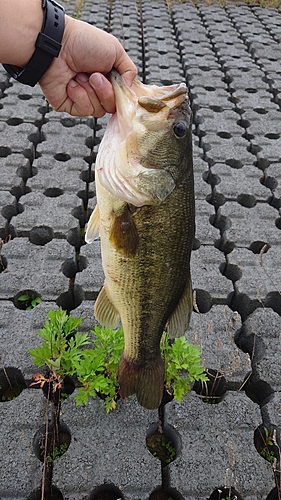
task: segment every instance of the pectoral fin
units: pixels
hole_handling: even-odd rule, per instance
[[[100,221],[100,214],[99,209],[97,204],[88,222],[86,231],[85,238],[86,243],[91,243],[95,240],[94,239],[98,237],[99,233]]]
[[[94,312],[96,318],[99,322],[102,325],[113,329],[118,327],[120,318],[119,313],[110,300],[107,294],[105,286],[104,285],[99,294],[95,303]]]
[[[115,214],[110,232],[109,238],[114,247],[126,257],[133,257],[136,253],[139,243],[139,237],[137,229],[130,210],[129,206],[127,204],[122,207],[122,212]]]
[[[154,203],[158,204],[165,200],[170,193],[175,189],[176,185],[174,180],[171,174],[166,170],[162,170],[153,169],[141,172],[135,179],[134,182],[139,191],[149,195]]]
[[[191,278],[189,277],[180,301],[178,303],[176,308],[168,320],[166,327],[169,337],[173,338],[183,336],[189,325],[190,318],[193,307],[192,292],[192,287]]]

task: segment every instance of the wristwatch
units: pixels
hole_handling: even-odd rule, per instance
[[[10,76],[22,83],[33,87],[40,80],[51,64],[54,57],[58,57],[61,47],[61,42],[63,35],[65,23],[64,14],[64,8],[54,0],[42,0],[42,6],[44,13],[43,23],[41,31],[38,35],[35,45],[36,49],[25,68],[21,68],[7,64],[3,64],[3,66]]]

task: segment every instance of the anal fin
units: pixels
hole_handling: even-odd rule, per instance
[[[174,311],[170,317],[167,322],[166,328],[170,338],[178,337],[183,335],[187,329],[189,325],[191,313],[193,308],[192,289],[192,285],[190,276],[189,275],[185,288],[181,297]]]
[[[108,297],[105,286],[103,286],[96,300],[94,308],[94,313],[96,318],[99,322],[102,325],[113,329],[118,327],[120,319],[120,316],[117,310],[112,303]]]

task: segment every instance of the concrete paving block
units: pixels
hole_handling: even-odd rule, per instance
[[[155,486],[161,482],[160,467],[155,458],[146,450],[145,443],[146,432],[153,421],[157,421],[157,411],[145,411],[138,405],[133,397],[126,401],[119,400],[116,410],[107,415],[102,401],[98,399],[91,399],[86,406],[76,407],[73,396],[62,404],[62,419],[69,425],[72,435],[72,442],[68,450],[57,462],[54,472],[54,482],[66,496],[75,490],[76,498],[81,498],[81,493],[88,494],[97,486],[106,482],[114,483],[125,492],[129,489],[134,492],[129,498],[133,500],[139,498],[146,498]]]
[[[36,174],[32,178],[28,179],[27,184],[33,191],[49,192],[52,197],[52,191],[55,195],[56,190],[60,190],[61,194],[66,193],[76,194],[80,191],[86,188],[86,185],[81,178],[83,172],[89,170],[89,165],[82,157],[72,158],[66,161],[58,161],[53,156],[45,155],[33,161],[33,169],[35,169]]]
[[[183,448],[182,455],[171,465],[171,478],[176,487],[180,485],[185,498],[203,496],[208,498],[214,489],[225,484],[235,486],[237,490],[246,493],[256,491],[266,496],[274,486],[271,469],[264,467],[264,461],[255,450],[253,442],[253,434],[255,427],[255,420],[259,425],[260,421],[258,406],[253,404],[244,394],[234,393],[228,393],[223,401],[216,405],[204,404],[193,394],[185,398],[181,405],[175,402],[169,411],[169,416],[180,433],[182,438]],[[180,413],[178,419],[176,411],[179,407]],[[216,421],[216,429],[212,426]],[[213,461],[210,456],[215,457]]]
[[[7,268],[1,277],[0,294],[3,299],[8,296],[13,299],[19,292],[23,292],[28,289],[33,290],[41,296],[43,300],[56,300],[59,295],[68,289],[69,280],[62,272],[61,267],[64,261],[68,259],[74,258],[74,248],[64,240],[53,240],[43,246],[34,245],[26,238],[15,238],[3,246],[2,253],[7,261]]]
[[[208,245],[212,245],[214,241],[219,238],[220,234],[218,230],[209,223],[210,216],[214,214],[214,208],[204,200],[196,199],[195,205],[196,209],[195,211],[196,215],[196,238],[203,244]]]
[[[8,88],[7,92],[7,96],[3,101],[3,107],[0,112],[0,120],[5,121],[10,125],[15,125],[23,123],[31,123],[39,127],[43,124],[43,113],[45,109],[46,105],[44,97],[42,93],[40,96],[33,96],[29,94],[25,94],[21,93],[18,95],[16,97],[13,91],[10,95]]]
[[[73,210],[82,206],[82,200],[75,195],[70,194],[66,194],[53,198],[48,197],[38,192],[32,192],[21,197],[20,201],[25,210],[22,213],[13,218],[12,223],[18,234],[24,236],[33,228],[39,226],[47,226],[53,229],[55,236],[63,236],[65,237],[69,229],[76,228],[80,231],[79,222],[72,214]],[[37,210],[39,206],[41,210]]]
[[[267,110],[262,106],[257,108],[246,110],[242,115],[242,122],[246,129],[248,136],[254,139],[255,143],[259,144],[259,140],[264,140],[258,136],[271,137],[269,136],[275,137],[279,134],[281,134],[281,130],[280,121],[281,114],[279,110]]]
[[[204,71],[200,68],[193,67],[189,69],[187,76],[188,76],[188,87],[198,87],[202,86],[202,82],[206,77],[207,72],[207,80],[206,84],[217,88],[226,89],[226,84],[224,81],[224,76],[225,76],[223,72],[219,70],[212,69],[208,72]]]
[[[216,370],[221,372],[228,382],[243,382],[244,378],[251,368],[249,355],[239,350],[234,341],[235,330],[241,327],[241,319],[238,313],[234,313],[227,305],[213,305],[209,311],[205,313],[192,313],[190,325],[185,335],[189,343],[200,345],[202,363],[205,368]]]
[[[73,127],[67,127],[67,131],[61,123],[57,122],[50,122],[43,125],[42,130],[43,137],[45,140],[39,144],[37,150],[39,154],[44,155],[44,154],[53,155],[58,159],[64,158],[66,160],[72,157],[86,157],[90,155],[91,149],[91,143],[93,139],[93,131],[86,125],[76,125]],[[88,139],[89,146],[85,145]]]
[[[39,141],[40,135],[38,130],[36,126],[30,123],[23,123],[14,126],[8,125],[4,122],[0,122],[0,150],[1,158],[10,155],[8,154],[17,153],[22,154],[26,157],[30,159],[34,159],[34,147]]]
[[[216,187],[216,192],[221,193],[227,198],[240,200],[239,195],[246,195],[245,202],[246,203],[248,199],[247,197],[253,197],[253,203],[263,200],[263,201],[267,201],[269,194],[268,188],[261,184],[261,171],[252,165],[244,165],[241,169],[236,169],[222,163],[217,163],[211,167],[211,173],[216,176],[218,176]],[[243,200],[241,196],[241,201],[243,204]]]
[[[203,108],[197,111],[195,115],[195,123],[197,126],[197,132],[201,137],[206,134],[231,135],[231,136],[243,134],[243,130],[241,126],[237,123],[240,118],[239,114],[233,110],[228,109],[226,110],[217,106],[222,111],[216,111],[212,109]]]
[[[218,250],[209,246],[201,245],[198,250],[192,252],[191,261],[191,272],[193,284],[193,288],[198,288],[203,289],[209,293],[215,300],[226,296],[233,291],[232,282],[222,275],[219,269],[220,265],[223,265],[225,260],[223,254]]]
[[[0,194],[0,206],[1,210],[0,215],[0,227],[4,227],[7,222],[7,220],[10,220],[12,216],[17,214],[17,203],[16,199],[11,193],[6,191],[2,191]]]
[[[257,108],[263,108],[267,110],[271,110],[276,111],[278,110],[278,106],[272,101],[272,95],[269,91],[256,89],[247,87],[244,91],[243,89],[239,89],[232,94],[232,98],[235,100],[236,106],[239,112],[242,113],[246,110],[251,110]]]
[[[80,255],[86,258],[88,264],[86,269],[76,275],[76,283],[82,286],[87,298],[93,299],[97,294],[103,285],[104,279],[104,274],[103,272],[101,258],[100,241],[96,239],[91,245],[87,244],[81,247]]]
[[[274,163],[269,166],[266,170],[266,174],[269,178],[273,179],[274,184],[273,193],[274,191],[274,196],[279,199],[281,198],[281,167],[280,163]]]
[[[265,354],[261,361],[257,365],[258,370],[260,376],[262,380],[266,380],[274,390],[280,392],[281,388],[280,375],[280,359],[281,351],[280,334],[280,330],[275,332],[275,338],[271,337],[271,339],[264,339],[266,349]]]
[[[235,241],[237,246],[244,246],[249,247],[250,244],[255,241],[263,241],[272,245],[280,243],[280,237],[279,230],[275,227],[276,212],[274,208],[266,204],[259,203],[252,208],[246,208],[231,202],[226,202],[221,209],[221,214],[231,219],[231,227],[226,230],[226,235],[229,240]],[[248,223],[250,217],[251,224]]]
[[[224,135],[221,137],[209,134],[201,138],[201,145],[204,151],[204,159],[209,162],[211,167],[214,163],[219,163],[224,162],[229,165],[236,165],[243,166],[243,164],[253,164],[255,158],[249,151],[250,143],[242,137],[234,136],[229,137]]]
[[[259,260],[260,260],[259,255],[254,254],[247,248],[235,248],[228,257],[229,263],[238,267],[242,274],[240,278],[236,283],[236,286],[240,293],[244,293],[253,300],[258,300],[262,302],[270,291],[272,291],[272,283],[267,274],[261,266]],[[264,261],[266,258],[266,254],[264,254]],[[280,277],[281,279],[281,273],[279,273]],[[278,273],[277,268],[276,271]]]
[[[201,87],[202,88],[191,89],[190,93],[190,97],[192,102],[192,109],[195,110],[202,108],[208,108],[214,106],[220,106],[223,110],[228,109],[230,110],[233,109],[233,105],[229,99],[229,93],[222,89],[217,89],[212,86],[206,86],[205,88]]]
[[[245,71],[241,71],[240,69],[236,68],[232,68],[227,71],[227,76],[230,80],[229,87],[230,91],[235,91],[239,96],[239,89],[253,88],[254,89],[268,89],[268,84],[264,80],[264,73],[258,68],[254,67],[245,68]]]
[[[256,151],[257,156],[258,160],[266,160],[270,162],[281,162],[280,146],[281,148],[281,138],[277,132],[277,134],[273,133],[268,135],[268,137],[257,136],[251,140],[252,147],[254,151]]]
[[[14,193],[18,199],[24,192],[24,180],[31,172],[30,161],[21,154],[11,154],[6,157],[0,158],[0,169],[1,173],[0,182],[0,189]]]
[[[7,300],[8,292],[4,300],[0,299],[0,309],[1,313],[0,328],[0,336],[1,340],[0,355],[2,361],[5,367],[12,367],[19,368],[22,372],[26,380],[31,378],[34,373],[38,372],[38,367],[34,364],[31,356],[28,351],[38,346],[42,340],[36,333],[43,328],[44,324],[47,319],[48,313],[50,309],[57,310],[58,308],[55,302],[49,301],[47,302],[43,301],[33,309],[28,311],[16,308],[12,302]],[[33,394],[40,392],[36,390]]]
[[[17,398],[10,402],[5,402],[0,404],[1,438],[0,444],[1,462],[1,475],[0,496],[2,500],[11,500],[17,498],[23,499],[28,497],[32,490],[40,486],[41,472],[41,464],[33,453],[32,444],[37,427],[39,428],[44,423],[45,406],[41,391],[27,390],[26,388]]]

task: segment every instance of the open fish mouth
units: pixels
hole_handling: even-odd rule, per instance
[[[115,93],[116,103],[116,108],[119,119],[119,127],[123,120],[133,120],[137,113],[138,105],[145,110],[151,113],[158,113],[168,108],[172,109],[177,107],[187,98],[187,88],[185,83],[181,83],[168,86],[159,87],[155,85],[146,85],[135,79],[131,88],[128,87],[121,76],[116,70],[112,70],[109,77]],[[126,132],[128,132],[128,121],[126,124]]]

